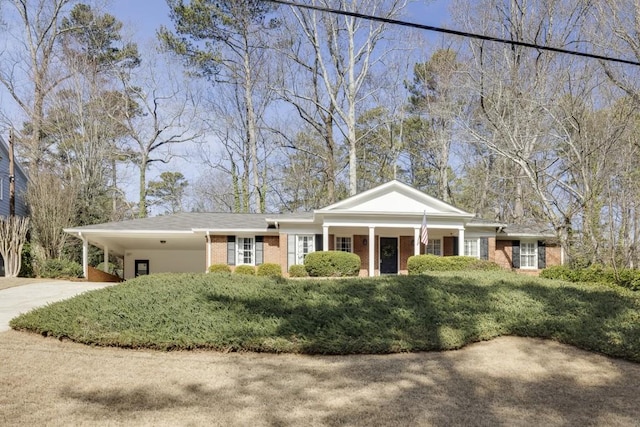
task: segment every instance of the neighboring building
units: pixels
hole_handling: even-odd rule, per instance
[[[552,233],[530,228],[507,226],[498,222],[479,219],[473,215],[397,181],[392,181],[324,208],[307,213],[279,214],[187,213],[72,228],[65,231],[83,240],[85,250],[84,267],[87,273],[88,244],[102,248],[106,254],[110,253],[124,259],[124,277],[129,278],[142,274],[165,272],[203,272],[212,264],[224,263],[233,267],[241,264],[258,265],[264,263],[278,263],[286,273],[291,265],[302,264],[305,254],[320,250],[341,250],[359,254],[361,261],[360,276],[407,273],[407,259],[414,254],[427,253],[444,256],[466,255],[494,261],[503,267],[532,272],[562,262],[562,253]],[[420,243],[422,216],[426,215],[428,234],[427,247]]]
[[[0,135],[0,216],[7,217],[10,215],[10,183],[9,148]],[[25,173],[16,160],[14,167],[15,181],[15,214],[18,216],[27,216],[28,212],[26,201],[27,177]],[[0,276],[4,276],[4,261],[0,255]]]

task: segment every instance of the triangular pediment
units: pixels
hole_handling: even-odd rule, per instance
[[[395,180],[353,196],[322,209],[318,212],[328,213],[335,212],[346,213],[350,212],[395,213],[407,214],[412,213],[421,214],[425,212],[429,215],[453,215],[468,216],[472,215],[441,200],[428,195],[405,184]]]

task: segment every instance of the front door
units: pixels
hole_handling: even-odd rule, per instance
[[[149,273],[149,260],[135,260],[135,277],[142,275],[148,275]]]
[[[380,240],[380,274],[398,274],[398,238],[391,238],[381,237]]]

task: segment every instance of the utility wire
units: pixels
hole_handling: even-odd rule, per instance
[[[566,54],[631,65],[640,66],[640,62],[600,55],[558,48],[519,41],[509,40],[501,38],[432,26],[370,15],[325,7],[282,0],[264,0],[274,3],[335,14],[373,21],[430,31],[483,40],[516,46],[522,46],[547,51]]]

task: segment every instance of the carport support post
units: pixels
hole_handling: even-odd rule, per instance
[[[369,277],[375,276],[375,227],[371,226],[369,228],[369,243],[368,241],[369,249]]]
[[[103,271],[107,273],[109,272],[109,251],[108,246],[105,245],[103,248],[104,259],[103,260]]]
[[[88,277],[88,243],[87,239],[82,236],[80,236],[82,239],[83,244],[82,261],[84,278],[87,279]]]

